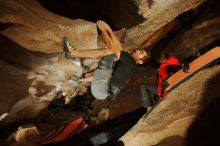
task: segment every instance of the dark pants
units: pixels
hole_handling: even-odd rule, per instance
[[[158,97],[158,92],[157,85],[147,84],[145,85],[141,85],[141,90],[143,101],[143,107],[145,108],[152,107],[157,103],[159,98]],[[152,93],[152,97],[151,95],[150,93]]]

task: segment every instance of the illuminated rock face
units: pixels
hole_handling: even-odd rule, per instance
[[[144,22],[131,28],[126,31],[126,36],[123,40],[124,43],[127,49],[130,50],[137,48],[142,44],[157,31],[167,24],[173,20],[179,15],[182,13],[197,7],[205,1],[201,0],[192,0],[188,1],[176,0],[172,0],[168,1],[164,0],[159,1],[147,0],[147,4],[145,0],[138,0],[140,1],[136,1],[136,3],[139,7],[138,11],[140,15],[142,15],[145,20]]]
[[[97,32],[95,23],[82,20],[72,20],[55,14],[50,12],[41,6],[38,1],[30,0],[16,0],[8,1],[0,0],[1,12],[0,22],[7,23],[9,27],[0,32],[27,49],[44,52],[58,52],[62,51],[62,39],[65,34],[70,37],[72,42],[76,48],[86,49],[93,48],[97,48]],[[122,38],[122,42],[126,49],[131,50],[138,47],[158,30],[170,22],[180,14],[189,10],[195,8],[201,4],[204,0],[196,0],[184,1],[180,0],[160,1],[155,1],[139,0],[127,2],[128,1],[117,1],[113,0],[108,2],[103,9],[108,12],[116,26],[122,26],[122,23],[127,24],[127,21],[136,21],[142,23],[131,27],[126,31]],[[134,14],[143,18],[142,22],[138,21],[133,18]],[[127,5],[129,9],[125,9]],[[111,8],[115,8],[113,12]],[[127,13],[124,13],[124,8]]]
[[[33,125],[25,125],[18,127],[18,130],[10,135],[7,140],[10,144],[10,146],[24,146],[22,145],[38,146],[40,143],[40,134],[37,128]]]
[[[90,22],[82,20],[73,20],[54,14],[50,12],[44,8],[36,1],[32,0],[18,1],[14,0],[10,1],[6,1],[0,0],[1,10],[1,15],[0,22],[6,23],[10,26],[0,32],[12,40],[16,42],[25,48],[30,50],[44,52],[48,53],[55,52],[62,52],[62,40],[64,35],[65,35],[71,38],[71,42],[73,41],[74,46],[78,48],[97,48],[97,32],[95,23]]]
[[[219,118],[216,117],[216,114],[212,113],[214,109],[218,114],[219,108],[216,104],[220,102],[220,95],[218,91],[220,84],[220,65],[207,69],[201,71],[184,83],[179,86],[174,90],[169,93],[165,100],[160,103],[148,116],[144,115],[134,127],[130,130],[120,139],[124,144],[126,146],[132,146],[136,145],[140,146],[161,145],[173,145],[171,146],[184,145],[184,143],[191,145],[198,145],[196,144],[207,145],[203,142],[211,141],[212,145],[218,141],[213,138],[216,134],[207,133],[211,127],[220,127],[215,123],[219,122]],[[196,136],[201,136],[205,139],[197,139]],[[210,119],[216,119],[218,122],[215,122]],[[210,125],[207,127],[205,126]]]
[[[13,122],[19,120],[29,118],[33,118],[37,116],[39,112],[45,109],[52,100],[55,99],[63,94],[68,94],[73,95],[76,93],[83,94],[88,84],[80,84],[79,80],[83,73],[83,69],[81,65],[74,62],[70,60],[65,60],[63,53],[47,54],[36,52],[34,52],[27,50],[15,43],[2,36],[1,37],[1,43],[4,47],[1,48],[4,53],[1,56],[1,84],[0,82],[2,91],[0,97],[1,102],[4,102],[4,106],[1,106],[0,110],[0,114],[9,113],[0,123],[5,124]]]

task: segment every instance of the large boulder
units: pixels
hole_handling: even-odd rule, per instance
[[[126,34],[122,41],[126,49],[131,50],[137,48],[142,44],[155,33],[160,29],[173,20],[180,14],[195,8],[202,4],[205,0],[193,0],[185,1],[179,0],[159,1],[148,0],[148,1],[144,0],[135,1],[139,8],[138,9],[139,14],[143,16],[144,20],[143,22],[127,30],[126,29]]]
[[[72,20],[55,14],[48,11],[39,4],[38,1],[30,0],[14,0],[8,1],[0,0],[1,9],[0,22],[6,24],[6,29],[1,30],[1,33],[26,48],[31,50],[45,52],[57,52],[62,50],[62,38],[65,34],[70,37],[72,42],[76,48],[86,49],[93,48],[97,48],[97,31],[94,23],[82,20]],[[184,1],[180,0],[162,1],[155,1],[138,0],[126,2],[110,1],[104,8],[112,18],[114,23],[121,25],[122,22],[126,25],[128,20],[131,21],[137,21],[132,15],[136,15],[143,18],[140,24],[136,24],[125,31],[121,31],[122,37],[122,43],[127,50],[137,49],[145,41],[155,33],[182,13],[197,7],[205,1],[203,0],[196,0]],[[128,8],[127,13],[117,13],[124,7]],[[109,11],[114,6],[116,11]],[[123,21],[117,21],[121,18]]]
[[[1,35],[0,43],[2,44],[1,51],[5,53],[1,53],[0,68],[1,68],[0,73],[1,74],[0,81],[1,81],[0,86],[1,92],[0,97],[0,101],[5,104],[0,107],[0,114],[1,115],[0,125],[8,124],[19,120],[36,117],[39,113],[47,107],[51,101],[59,97],[63,94],[67,95],[71,95],[82,94],[86,92],[86,88],[89,84],[80,83],[79,79],[83,73],[83,69],[81,65],[73,61],[67,60],[64,58],[63,53],[47,54],[36,52],[30,51],[25,49],[19,45],[15,43]]]
[[[166,98],[147,115],[144,115],[135,126],[131,129],[120,139],[124,144],[126,146],[132,146],[136,145],[141,146],[160,145],[179,146],[184,145],[185,142],[190,145],[207,145],[202,142],[208,142],[213,143],[217,142],[217,140],[214,133],[207,133],[209,128],[216,129],[213,127],[219,128],[217,115],[212,113],[214,111],[219,111],[219,107],[214,104],[219,103],[220,97],[219,89],[220,83],[220,65],[211,68],[205,69],[201,71],[169,93]],[[201,136],[204,138],[199,140],[197,136]],[[213,124],[211,119],[217,120]],[[202,123],[198,125],[201,121]]]
[[[25,48],[30,50],[44,52],[48,53],[55,52],[62,52],[62,40],[64,35],[68,36],[76,48],[86,49],[93,48],[97,48],[97,31],[95,23],[90,22],[83,20],[77,19],[79,20],[72,20],[55,14],[50,12],[41,6],[38,1],[32,0],[14,0],[8,1],[0,0],[0,12],[1,10],[0,18],[0,22],[5,24],[5,29],[1,30],[0,32],[12,40]]]

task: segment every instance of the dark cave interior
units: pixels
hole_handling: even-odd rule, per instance
[[[92,0],[94,1],[88,0],[61,0],[63,1],[57,0],[39,0],[39,1],[45,8],[54,13],[73,19],[83,19],[89,21],[95,22],[98,20],[103,20],[107,22],[113,29],[113,30],[117,30],[123,28],[129,28],[138,24],[142,22],[143,20],[142,16],[139,15],[137,6],[131,1],[123,0],[118,1],[116,0]]]

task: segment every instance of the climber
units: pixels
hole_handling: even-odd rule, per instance
[[[181,65],[179,61],[176,57],[171,56],[168,52],[162,52],[160,58],[160,65],[158,71],[158,84],[156,85],[149,84],[141,85],[141,91],[143,99],[143,106],[146,108],[148,108],[148,111],[159,101],[163,99],[166,95],[167,94],[163,89],[162,87],[164,83],[163,81],[173,74],[181,68]]]
[[[110,27],[102,20],[97,21],[97,25],[102,34],[103,39],[106,46],[107,47],[103,49],[83,50],[77,50],[73,48],[66,37],[64,37],[64,51],[66,59],[75,58],[101,58],[97,69],[96,69],[92,78],[81,80],[82,81],[92,81],[91,87],[91,91],[94,97],[98,99],[104,99],[111,96],[113,100],[121,90],[123,88],[124,88],[134,74],[136,70],[137,64],[142,64],[148,57],[148,56],[145,50],[136,50],[130,53],[130,54],[126,52],[122,51],[122,47],[121,44],[115,35]]]

